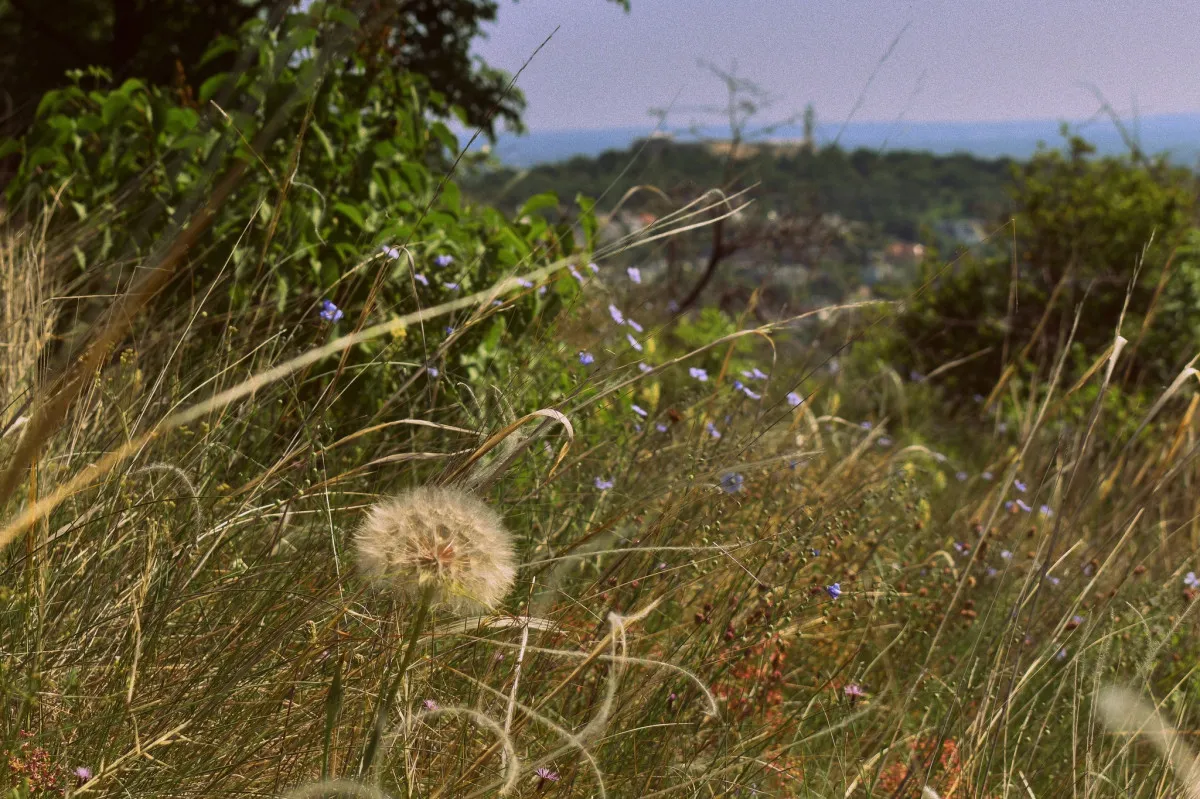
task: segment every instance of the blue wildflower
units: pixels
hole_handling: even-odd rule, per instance
[[[628,325],[632,328],[637,332],[640,333],[644,332],[644,327],[631,318],[630,318],[626,320]]]
[[[425,286],[429,286],[429,281],[425,275],[421,273],[414,273],[413,276],[416,281],[421,283]]]
[[[691,367],[689,370],[689,375],[693,378],[701,382],[706,382],[708,379],[708,375],[705,369],[696,367]]]
[[[382,253],[392,259],[397,259],[400,257],[401,253],[399,249],[393,246],[384,245],[380,248]]]
[[[1185,576],[1183,580],[1184,585],[1193,588],[1200,588],[1200,579],[1194,571],[1189,571]]]
[[[431,366],[427,370],[429,375],[434,378],[438,377],[440,373],[439,368]]]
[[[634,349],[639,352],[643,351],[643,346],[634,338],[632,334],[628,333],[627,332],[626,337],[630,345]]]
[[[520,277],[517,281],[520,286],[527,289],[532,288],[534,284],[530,281]]]
[[[591,261],[588,265],[588,269],[594,274],[598,274],[599,270],[598,265]]]
[[[706,429],[713,439],[720,439],[722,435],[711,421],[706,423]]]
[[[1053,515],[1053,510],[1047,504],[1042,504],[1039,509],[1039,514],[1045,517],[1049,517]]]
[[[616,324],[621,325],[625,323],[625,318],[620,310],[615,305],[611,304],[607,307],[611,317]]]
[[[600,477],[595,477],[594,484],[597,489],[601,491],[605,491],[614,487],[614,482]]]
[[[873,426],[870,421],[864,421],[860,423],[860,427],[865,430],[870,430]]]
[[[1017,491],[1024,493],[1027,489],[1027,485],[1018,479],[1014,479],[1013,484]]]
[[[591,365],[594,361],[594,356],[586,351],[581,351],[578,353],[578,357],[581,364],[586,365]]]
[[[641,284],[641,276],[640,269],[636,267],[628,267],[626,271],[629,278],[634,284]]]
[[[1032,507],[1019,498],[1016,501],[1017,506],[1023,511],[1027,513],[1032,512]]]
[[[789,392],[786,396],[786,400],[791,407],[799,407],[803,402],[803,398],[795,392]]]
[[[631,408],[635,413],[644,418],[649,414],[642,408],[636,404],[632,404]]]
[[[344,314],[331,300],[323,300],[321,305],[322,309],[319,314],[320,318],[329,322],[335,323],[343,318]]]
[[[643,373],[647,373],[652,371],[652,367],[644,362],[639,362],[638,365],[639,370]]]
[[[749,398],[753,400],[761,400],[761,394],[757,392],[752,391],[749,387],[743,387],[742,390],[745,395]]]
[[[435,257],[434,262],[437,267],[444,267],[448,266],[454,262],[454,256],[447,254],[443,254]]]
[[[842,590],[840,586],[840,582],[836,582],[826,587],[826,591],[832,599],[838,599],[842,593]]]
[[[720,481],[720,487],[725,493],[730,494],[740,491],[744,482],[744,477],[739,473],[730,473],[723,476]]]
[[[583,276],[579,273],[574,265],[570,265],[568,268],[571,275],[581,284],[584,282]]]
[[[667,425],[663,423],[658,423],[655,425],[657,432],[663,433],[667,432]]]

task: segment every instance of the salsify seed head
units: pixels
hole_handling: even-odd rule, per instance
[[[428,486],[410,490],[374,506],[353,537],[361,567],[368,577],[414,599],[422,595],[427,586],[433,585],[435,602],[452,604],[463,610],[477,604],[493,609],[502,601],[512,587],[515,577],[515,558],[511,538],[499,514],[474,495],[459,488]]]

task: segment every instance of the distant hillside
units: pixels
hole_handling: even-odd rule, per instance
[[[758,212],[785,214],[834,214],[866,225],[884,238],[919,239],[922,225],[965,218],[995,221],[1006,212],[1012,163],[1009,159],[983,159],[964,154],[941,156],[925,152],[857,150],[850,152],[832,145],[813,151],[793,146],[756,148],[736,163],[736,188],[758,184],[751,194]],[[707,189],[723,185],[727,160],[717,146],[656,140],[639,153],[636,147],[520,170],[504,168],[476,174],[463,181],[464,191],[478,199],[512,210],[534,195],[551,190],[568,203],[578,192],[613,203],[632,186],[651,184],[686,201]],[[656,202],[648,195],[642,195],[628,207],[634,209]]]
[[[1034,153],[1040,141],[1054,146],[1061,142],[1058,119],[968,123],[950,122],[850,122],[843,131],[838,123],[817,124],[816,139],[821,146],[835,141],[846,149],[924,150],[935,154],[965,153],[984,158],[1008,157],[1024,160]],[[595,156],[607,150],[625,150],[633,141],[651,134],[651,125],[590,130],[539,130],[523,136],[502,135],[493,151],[504,164],[523,167],[563,160],[578,155]],[[1200,113],[1147,116],[1125,124],[1139,136],[1143,150],[1149,153],[1167,152],[1178,162],[1193,165],[1200,157]],[[1117,154],[1127,149],[1119,130],[1107,117],[1093,120],[1071,122],[1071,128],[1096,145],[1100,154]],[[800,128],[783,128],[776,134],[781,138],[800,139]],[[728,132],[716,127],[699,131],[706,138],[725,136]]]

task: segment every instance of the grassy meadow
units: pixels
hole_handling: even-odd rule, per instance
[[[735,330],[687,348],[674,320],[622,272],[579,265],[531,273],[529,282],[572,298],[565,311],[528,329],[525,360],[495,356],[473,376],[457,365],[452,334],[421,363],[391,359],[386,348],[353,369],[338,360],[360,319],[323,320],[318,302],[288,319],[267,298],[239,313],[207,314],[202,298],[156,310],[157,324],[137,328],[88,380],[5,504],[1,690],[12,795],[511,796],[1178,796],[1187,786],[1186,743],[1138,739],[1146,721],[1117,697],[1107,727],[1100,712],[1113,685],[1141,694],[1167,726],[1189,730],[1196,673],[1190,556],[1200,535],[1195,509],[1195,401],[1178,399],[1192,372],[1165,391],[1126,441],[1105,438],[1101,402],[1083,425],[1065,425],[1060,410],[1075,388],[1054,381],[1039,397],[1013,380],[972,407],[939,411],[932,379],[860,369],[845,353],[872,328],[838,323],[871,307]],[[363,578],[352,534],[371,504],[418,485],[466,485],[502,515],[518,559],[515,585],[493,609],[471,612],[440,602],[414,630],[414,600]],[[3,239],[5,461],[31,426],[29,402],[48,386],[43,358],[67,282],[47,228],[9,226]],[[362,328],[375,338],[409,340],[425,328],[468,327],[539,294],[510,280],[508,289],[419,310],[415,322]],[[373,764],[360,762],[382,694],[410,643],[414,646]],[[407,377],[381,412],[367,413],[355,397],[387,370]],[[1101,360],[1088,382],[1107,387],[1120,354]],[[1004,395],[1020,413],[1003,417],[990,409]]]
[[[600,245],[595,226],[629,197],[581,198],[570,222],[548,221],[558,200],[538,194],[510,216],[461,199],[443,125],[394,112],[431,97],[354,69],[316,80],[350,48],[323,28],[321,38],[279,38],[314,57],[264,50],[244,76],[258,110],[226,114],[206,82],[199,103],[140,85],[68,90],[47,100],[19,153],[21,164],[0,225],[0,782],[5,797],[860,797],[1008,799],[1200,797],[1196,747],[1199,427],[1194,357],[1160,378],[1135,364],[1184,341],[1158,332],[1195,311],[1165,289],[1176,252],[1153,250],[1141,226],[1113,236],[1164,275],[1081,291],[1061,318],[1020,293],[1022,320],[978,346],[999,368],[957,356],[913,370],[886,355],[913,302],[957,264],[942,258],[898,298],[849,302],[762,321],[754,294],[740,311],[671,311],[671,288],[642,264],[678,236],[701,235],[754,194],[704,195],[623,239]],[[1045,181],[1090,172],[1049,159]],[[988,390],[955,391],[957,376],[971,370]],[[1105,225],[1141,213],[1123,205]]]

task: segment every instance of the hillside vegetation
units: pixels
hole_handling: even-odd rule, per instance
[[[1192,737],[1196,724],[1200,444],[1193,297],[1196,226],[1192,175],[1138,157],[1095,159],[1081,141],[1018,166],[900,154],[794,153],[789,172],[763,160],[762,188],[732,201],[701,193],[717,168],[701,150],[666,148],[615,181],[616,153],[567,206],[534,183],[490,202],[460,186],[439,80],[387,59],[383,18],[316,3],[272,17],[256,16],[210,45],[239,64],[188,90],[88,71],[44,96],[29,127],[2,147],[14,165],[0,228],[0,777],[5,796],[538,797],[1177,797],[1200,790]],[[732,219],[743,201],[785,202],[803,168],[886,231],[890,219],[1013,213],[1016,251],[924,256],[918,284],[760,322],[755,292],[737,307],[672,310],[670,275],[640,271],[635,257]],[[626,187],[657,176],[702,189],[640,230],[612,240],[600,234]]]

